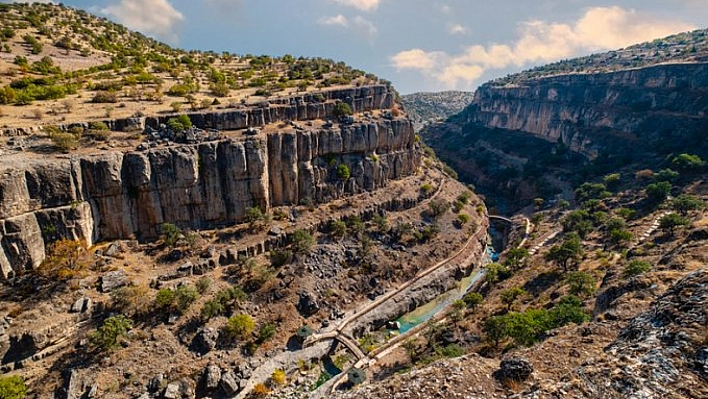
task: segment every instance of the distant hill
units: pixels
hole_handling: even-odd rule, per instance
[[[452,91],[445,91],[443,92],[422,92],[401,96],[401,101],[407,112],[417,125],[425,122],[444,119],[461,111],[474,99],[474,92]]]
[[[708,29],[702,29],[670,36],[612,51],[557,62],[533,68],[528,70],[491,81],[488,85],[497,86],[514,85],[524,81],[545,77],[572,74],[579,74],[612,72],[661,64],[678,63],[696,63],[708,61]]]

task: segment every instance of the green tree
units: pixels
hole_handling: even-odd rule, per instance
[[[570,295],[572,296],[567,296],[561,299],[557,305],[549,312],[552,327],[555,328],[563,326],[571,323],[580,324],[590,320],[590,316],[586,313],[582,307],[582,302],[576,296]]]
[[[500,294],[501,301],[507,306],[507,310],[511,310],[511,308],[518,298],[522,296],[526,295],[526,291],[519,287],[513,287],[503,291]]]
[[[345,237],[346,235],[347,230],[347,226],[345,222],[341,220],[335,220],[331,222],[330,227],[330,233],[333,237],[338,238],[340,239]]]
[[[493,316],[487,318],[484,322],[483,326],[483,330],[486,336],[486,340],[492,343],[494,347],[498,348],[502,340],[507,337],[506,321],[504,316]]]
[[[568,263],[572,260],[575,264],[581,259],[584,253],[579,236],[574,233],[569,233],[564,238],[562,245],[554,245],[546,255],[546,260],[554,261],[566,271],[568,270]]]
[[[341,117],[346,116],[354,114],[353,113],[351,106],[349,104],[342,102],[338,102],[340,103],[335,104],[333,111],[333,115],[338,118]]]
[[[588,211],[584,210],[574,210],[569,213],[562,221],[563,231],[567,233],[570,232],[576,232],[579,236],[584,238],[587,234],[593,230],[592,217]]]
[[[249,230],[253,231],[254,227],[255,227],[256,223],[260,222],[264,220],[264,215],[259,207],[247,207],[245,214],[245,220],[249,225]]]
[[[596,288],[596,280],[591,274],[584,272],[579,271],[569,272],[566,278],[566,282],[567,282],[569,286],[569,290],[572,295],[577,295],[588,296],[595,292]]]
[[[689,211],[703,209],[705,205],[704,201],[692,195],[686,194],[681,194],[671,201],[671,208],[678,212],[683,216],[686,216]]]
[[[95,331],[90,336],[90,343],[96,348],[102,351],[109,351],[115,349],[118,345],[120,340],[127,337],[128,331],[132,328],[133,324],[132,320],[123,315],[119,315],[117,316],[109,317],[103,322],[102,326]]]
[[[683,153],[671,159],[671,163],[674,168],[681,172],[698,172],[702,170],[705,165],[705,161],[704,161],[697,155]]]
[[[194,125],[188,115],[183,114],[176,117],[170,118],[167,123],[170,128],[175,131],[182,131],[190,128]]]
[[[504,265],[497,263],[491,263],[486,268],[485,280],[488,284],[492,285],[507,278],[511,276],[511,272]]]
[[[616,245],[621,245],[622,243],[626,243],[631,241],[633,237],[632,233],[630,231],[623,229],[615,229],[610,231],[610,235],[609,240],[611,244]]]
[[[646,186],[645,190],[646,194],[650,201],[657,203],[659,203],[663,201],[667,198],[671,191],[672,186],[669,182],[661,181],[662,182],[652,183]]]
[[[27,392],[27,388],[22,377],[18,376],[5,376],[0,378],[0,398],[7,399],[24,399]]]
[[[650,270],[652,266],[650,262],[635,259],[629,262],[625,267],[623,273],[623,278],[630,278],[644,273]]]
[[[224,328],[225,335],[232,339],[245,339],[253,333],[255,327],[255,323],[251,316],[247,314],[239,314],[229,318],[227,324]]]
[[[182,234],[181,230],[175,225],[170,223],[164,223],[160,225],[160,231],[161,237],[166,245],[171,247],[176,245],[179,239]]]
[[[464,301],[466,305],[474,310],[482,303],[484,299],[482,295],[476,292],[470,292],[463,297],[463,301]]]
[[[515,247],[508,250],[504,264],[511,268],[513,270],[517,270],[525,263],[525,259],[529,257],[529,252],[527,249],[519,247]]]
[[[611,174],[604,177],[603,181],[605,185],[608,189],[613,190],[617,189],[621,181],[621,175],[618,173],[613,173],[615,174]]]
[[[666,168],[668,169],[664,169],[657,173],[653,175],[653,178],[655,182],[671,182],[678,178],[680,176],[679,172]]]
[[[683,217],[676,213],[669,213],[661,218],[659,221],[659,228],[663,231],[670,234],[675,234],[676,230],[681,227],[685,227],[690,225],[690,222],[687,218]]]

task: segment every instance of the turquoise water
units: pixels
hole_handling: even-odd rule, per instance
[[[450,304],[457,300],[462,298],[472,286],[478,282],[485,274],[484,268],[479,268],[469,276],[460,281],[457,288],[442,294],[431,301],[402,316],[396,320],[400,325],[397,333],[403,334],[420,324],[432,318]],[[498,259],[498,255],[491,246],[487,246],[487,257],[484,262],[485,265]]]

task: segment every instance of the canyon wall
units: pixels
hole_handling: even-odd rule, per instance
[[[675,137],[684,139],[698,131],[705,131],[708,126],[706,115],[708,108],[708,64],[670,64],[616,72],[573,74],[528,80],[515,85],[499,86],[492,83],[482,85],[476,93],[474,102],[460,115],[463,122],[486,128],[519,131],[553,142],[561,139],[573,150],[593,158],[616,145],[627,145],[648,148],[665,145]]]
[[[264,209],[308,201],[323,202],[343,196],[384,187],[388,181],[413,174],[421,161],[411,121],[403,117],[390,120],[377,119],[355,124],[235,139],[229,138],[200,144],[163,146],[140,152],[109,151],[98,154],[46,158],[23,162],[4,162],[0,167],[0,237],[0,268],[5,278],[39,265],[45,256],[45,243],[59,237],[80,238],[91,244],[99,240],[133,237],[141,239],[155,237],[159,225],[168,221],[183,228],[198,229],[222,226],[242,221],[247,207],[258,206]],[[337,168],[342,164],[347,165],[351,176],[346,180],[337,175]]]

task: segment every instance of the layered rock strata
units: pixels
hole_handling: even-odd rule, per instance
[[[114,152],[38,160],[17,165],[8,162],[0,167],[0,260],[0,268],[4,277],[38,266],[45,257],[45,243],[59,237],[83,238],[89,245],[98,240],[156,237],[159,224],[170,222],[183,228],[200,229],[242,222],[247,207],[258,206],[263,209],[312,201],[323,202],[350,194],[373,190],[386,186],[388,181],[412,174],[418,167],[420,160],[412,125],[406,118],[392,120],[378,119],[362,123],[239,139],[231,138],[194,145],[164,146],[141,152]],[[350,175],[347,179],[337,172],[341,165],[346,165]]]

